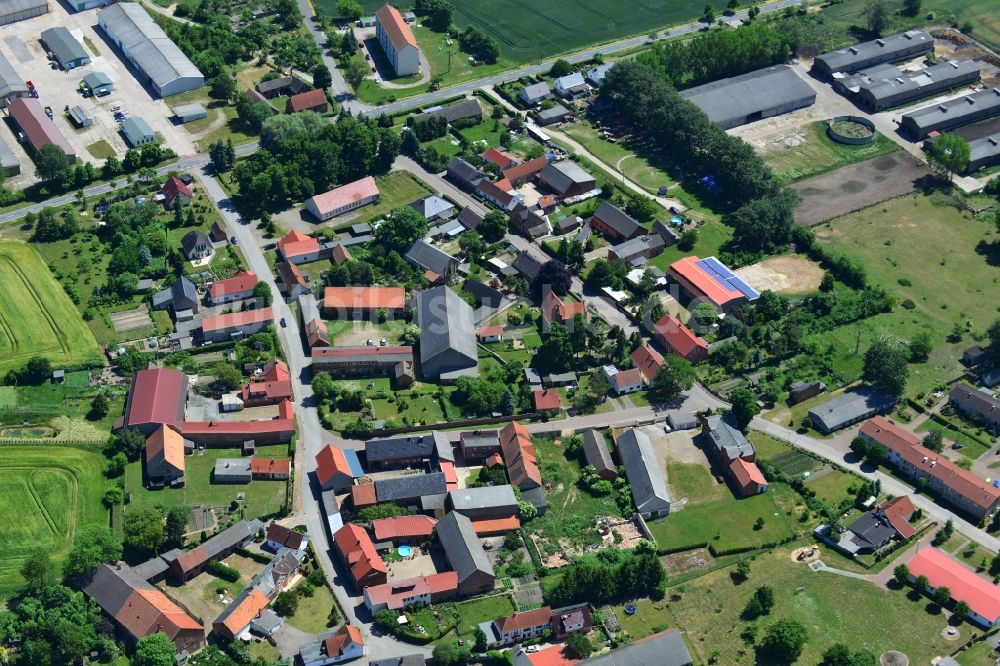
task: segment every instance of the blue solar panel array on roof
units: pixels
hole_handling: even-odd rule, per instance
[[[728,289],[740,291],[747,299],[751,301],[755,300],[759,297],[759,293],[734,274],[730,269],[720,262],[714,257],[709,257],[698,261],[698,265],[709,274],[715,278],[722,286]]]

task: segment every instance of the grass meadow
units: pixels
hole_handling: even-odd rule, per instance
[[[824,348],[833,345],[835,371],[849,382],[860,377],[864,351],[876,335],[887,334],[907,340],[922,330],[929,331],[934,351],[926,363],[911,365],[908,393],[925,392],[960,374],[963,370],[958,361],[964,348],[973,343],[968,334],[956,343],[947,340],[956,323],[971,331],[983,331],[998,315],[995,296],[1000,280],[1000,245],[990,213],[978,218],[937,200],[935,195],[912,194],[837,219],[815,228],[818,240],[830,250],[855,257],[866,269],[869,281],[894,293],[900,302],[893,311],[808,337]],[[860,335],[860,353],[854,353]]]
[[[47,549],[56,561],[61,561],[68,551],[76,530],[87,524],[107,524],[108,513],[102,502],[106,484],[103,474],[103,461],[100,454],[77,448],[52,446],[2,446],[0,450],[0,515],[7,518],[0,526],[0,598],[8,596],[22,584],[19,569],[27,554],[38,546]]]
[[[94,337],[70,299],[51,273],[40,255],[29,244],[13,241],[0,242],[0,282],[5,286],[0,292],[0,373],[23,364],[33,355],[43,355],[56,365],[68,365],[101,358],[101,351]]]

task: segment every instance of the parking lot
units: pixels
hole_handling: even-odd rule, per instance
[[[119,105],[127,116],[141,116],[163,140],[163,144],[182,156],[196,154],[194,144],[182,127],[172,125],[168,101],[152,98],[97,29],[97,9],[71,14],[59,3],[49,3],[49,13],[0,28],[0,50],[9,60],[20,76],[33,82],[39,93],[38,103],[52,108],[54,122],[74,149],[79,159],[101,165],[105,159],[108,145],[120,158],[127,148],[110,108]],[[51,67],[38,37],[43,30],[64,25],[90,52],[92,63],[69,71]],[[80,80],[90,72],[103,72],[114,82],[114,91],[109,95],[99,98],[83,98],[79,88]],[[21,187],[36,181],[34,167],[23,146],[19,145],[16,136],[7,129],[0,131],[0,135],[14,150],[22,164],[22,176],[12,180],[12,186]],[[77,130],[65,112],[65,108],[80,105],[93,120],[92,126]]]

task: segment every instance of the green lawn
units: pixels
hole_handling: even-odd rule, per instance
[[[489,148],[500,147],[500,136],[508,130],[497,121],[484,116],[484,120],[479,124],[459,130],[459,133],[471,143],[482,141]],[[518,134],[505,151],[526,156],[533,147],[541,145],[527,136]]]
[[[769,492],[745,498],[736,499],[726,485],[719,485],[725,492],[716,498],[714,493],[701,495],[706,501],[689,505],[667,516],[647,523],[660,548],[677,548],[688,545],[707,544],[718,550],[753,547],[767,543],[777,542],[792,535],[792,531],[775,502],[775,494],[791,494],[791,490],[782,484],[771,484]],[[752,528],[759,517],[764,519],[764,525],[759,531]]]
[[[514,613],[516,609],[512,599],[509,595],[502,594],[454,604],[459,613],[460,618],[457,629],[458,636],[466,638],[470,637],[481,622],[497,619]]]
[[[765,161],[785,183],[790,183],[823,173],[850,164],[894,152],[899,149],[897,143],[878,132],[874,141],[866,146],[852,146],[836,143],[827,136],[827,122],[817,121],[801,128],[796,145],[779,144],[775,147],[771,143],[763,156]]]
[[[706,466],[699,463],[685,463],[672,461],[667,464],[667,477],[671,498],[676,501],[686,498],[688,506],[712,502],[720,502],[732,496],[725,484],[717,483]]]
[[[177,505],[197,505],[227,509],[239,493],[245,493],[244,510],[248,518],[276,513],[282,508],[285,497],[286,481],[256,480],[247,485],[231,484],[215,484],[211,482],[212,471],[216,460],[220,458],[242,458],[241,450],[209,448],[202,454],[196,453],[185,458],[185,487],[177,489],[148,490],[143,484],[143,469],[141,461],[130,463],[126,469],[126,491],[131,493],[131,507],[169,507]],[[258,446],[255,457],[288,458],[288,448],[285,444],[268,446]]]
[[[943,425],[933,420],[928,419],[918,426],[915,431],[919,434],[929,432],[933,430],[940,432],[948,447],[953,442],[962,445],[961,455],[974,460],[987,452],[992,448],[985,443],[995,441],[985,430],[980,434],[976,434],[976,428],[969,426],[956,417],[946,417],[938,415],[942,419],[952,425]]]
[[[108,512],[102,501],[107,482],[103,474],[104,461],[99,453],[76,448],[51,446],[16,447],[0,446],[0,515],[8,517],[0,532],[0,598],[5,598],[17,590],[23,582],[18,571],[25,557],[35,547],[45,548],[56,562],[61,561],[67,553],[77,529],[90,524],[107,524]]]
[[[327,618],[334,603],[331,591],[324,585],[316,587],[312,597],[299,596],[297,609],[295,614],[285,620],[293,627],[310,634],[318,634],[328,631]]]
[[[537,537],[536,542],[543,556],[564,550],[559,544],[559,540],[566,539],[576,547],[582,547],[600,544],[602,539],[595,527],[595,516],[618,516],[619,512],[613,496],[595,497],[578,485],[582,466],[576,457],[568,459],[560,446],[556,446],[552,437],[535,436],[533,440],[539,460],[541,474],[545,484],[551,484],[552,488],[546,495],[549,507],[545,515],[526,523],[524,527],[528,533]]]
[[[695,580],[667,589],[668,597],[676,593],[681,598],[670,601],[670,615],[686,634],[697,662],[706,662],[713,651],[719,650],[719,664],[748,663],[739,656],[747,647],[739,637],[746,624],[739,616],[753,590],[760,585],[769,585],[775,592],[776,605],[769,616],[757,622],[762,628],[775,620],[792,617],[806,626],[810,638],[796,664],[803,666],[819,663],[823,651],[838,641],[857,649],[867,647],[877,655],[889,649],[899,650],[908,655],[911,664],[929,663],[931,657],[949,652],[954,647],[940,636],[946,624],[942,615],[927,613],[928,600],[911,601],[903,591],[887,591],[868,582],[825,573],[814,573],[805,565],[791,561],[790,552],[798,543],[758,556],[752,564],[749,579],[738,587],[731,581],[728,570],[715,571]]]
[[[0,281],[4,286],[0,293],[0,372],[20,366],[32,356],[43,355],[56,366],[73,364],[89,361],[101,362],[101,349],[67,294],[49,270],[42,258],[30,245],[15,241],[0,242]]]
[[[991,213],[979,220],[950,206],[936,203],[933,196],[915,194],[884,202],[875,207],[839,218],[816,228],[817,238],[830,249],[856,258],[866,269],[870,283],[880,285],[897,295],[901,303],[893,311],[805,338],[819,343],[820,348],[834,347],[834,370],[848,382],[860,376],[863,354],[853,354],[860,330],[862,352],[874,337],[887,331],[906,340],[923,330],[930,332],[934,350],[928,362],[911,366],[908,394],[925,392],[964,372],[958,361],[962,352],[971,342],[968,336],[956,344],[945,341],[956,323],[981,330],[997,317],[996,299],[991,297],[1000,278],[1000,243],[997,239]]]
[[[655,194],[660,186],[669,186],[672,190],[678,181],[663,169],[653,164],[645,157],[638,155],[621,143],[612,143],[604,140],[590,124],[585,122],[580,122],[561,128],[563,132],[582,145],[585,149],[607,165],[616,174],[624,173],[626,177],[645,189],[651,194]]]
[[[111,156],[116,154],[114,149],[106,140],[102,139],[87,146],[87,150],[95,159],[104,160]]]
[[[648,262],[650,266],[655,266],[665,271],[672,263],[686,256],[692,255],[702,257],[718,255],[721,247],[732,237],[732,230],[719,222],[706,219],[706,223],[698,228],[698,239],[694,248],[689,251],[680,250],[676,244],[666,248],[663,252]]]

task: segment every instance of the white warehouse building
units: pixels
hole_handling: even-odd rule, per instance
[[[149,85],[158,96],[165,97],[195,89],[204,85],[204,76],[140,5],[132,2],[122,2],[98,11],[98,24],[110,40],[118,47],[125,58],[137,71],[141,82]]]

